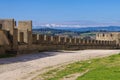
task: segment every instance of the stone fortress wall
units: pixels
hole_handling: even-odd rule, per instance
[[[107,41],[116,41],[116,44],[120,45],[120,32],[106,32],[102,33],[97,33],[96,36],[96,40],[99,40],[104,41],[102,40]]]
[[[115,49],[119,48],[119,44],[116,39],[117,37],[109,39],[105,38],[99,38],[100,34],[96,38],[96,40],[90,40],[75,38],[66,37],[56,36],[44,35],[36,34],[32,34],[32,21],[20,21],[18,22],[18,26],[16,25],[16,21],[13,20],[15,19],[0,19],[0,54],[9,53],[13,53],[15,52],[19,54],[26,53],[36,52],[40,51],[57,50],[71,50],[88,49]],[[114,40],[111,40],[112,39]]]

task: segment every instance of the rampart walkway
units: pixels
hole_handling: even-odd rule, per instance
[[[32,80],[30,79],[37,75],[38,75],[38,70],[39,72],[39,73],[47,67],[54,66],[61,64],[67,63],[80,60],[84,60],[92,58],[108,56],[113,54],[117,54],[120,53],[120,50],[80,50],[78,51],[68,51],[52,52],[47,52],[35,54],[29,54],[22,56],[23,55],[14,58],[0,59],[0,80]]]

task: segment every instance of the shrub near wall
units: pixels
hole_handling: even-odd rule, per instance
[[[3,48],[0,44],[0,55],[1,55],[5,54],[5,50],[4,47]]]

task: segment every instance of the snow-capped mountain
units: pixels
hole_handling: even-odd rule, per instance
[[[37,26],[35,28],[43,27],[52,28],[80,28],[93,27],[102,27],[115,26],[120,26],[120,23],[118,22],[108,22],[110,23],[106,22],[102,23],[93,21],[89,21],[85,20],[86,21],[83,20],[79,20],[81,21],[69,21],[63,22],[59,23],[61,22],[57,23],[47,23],[41,24],[38,22],[40,24],[36,24],[33,26]]]

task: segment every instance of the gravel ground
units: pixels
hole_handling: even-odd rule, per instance
[[[4,59],[0,59],[0,80],[30,80],[43,70],[44,69],[47,67],[54,66],[66,63],[77,61],[85,60],[98,57],[103,57],[108,56],[113,54],[117,54],[120,53],[120,50],[81,50],[77,51],[66,51],[50,52],[45,52],[32,54],[17,56],[19,57],[8,58]],[[34,74],[35,71],[37,74]]]

